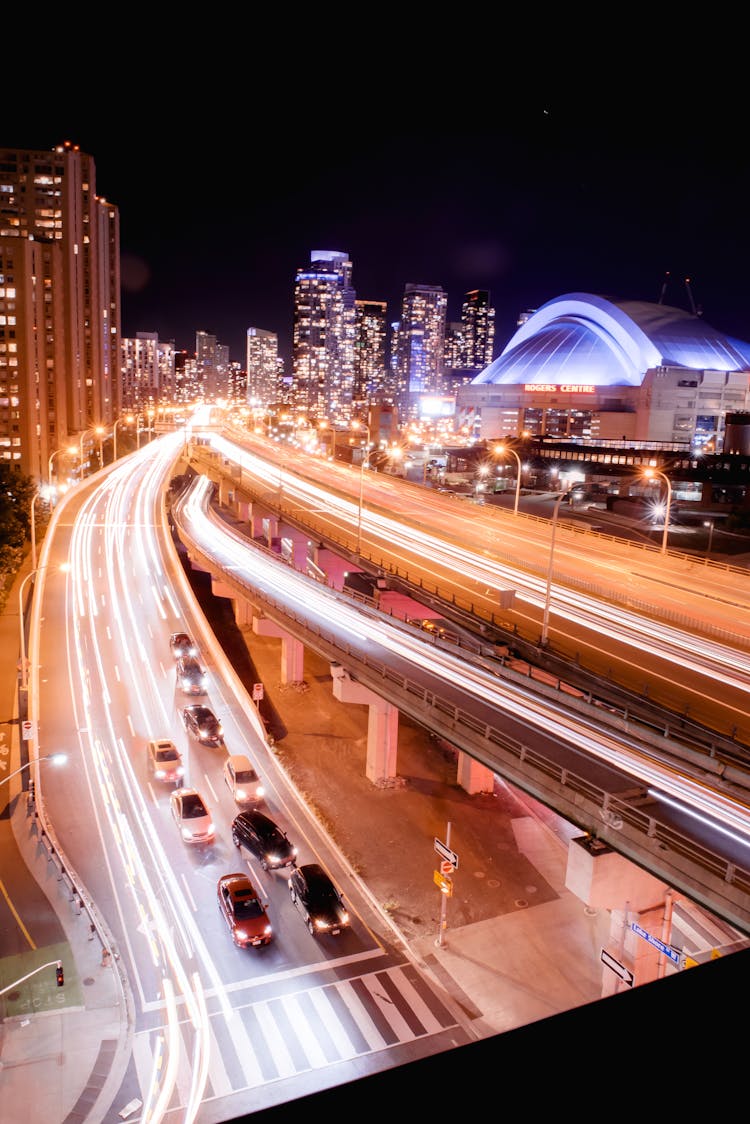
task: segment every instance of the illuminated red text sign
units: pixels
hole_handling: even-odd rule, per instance
[[[597,388],[591,384],[524,384],[524,391],[528,393],[594,394]]]

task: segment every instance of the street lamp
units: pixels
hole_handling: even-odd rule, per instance
[[[37,565],[36,542],[36,530],[35,507],[36,501],[40,495],[40,489],[37,489],[32,498],[30,508],[30,524],[31,552],[32,566],[35,570]]]
[[[113,429],[113,461],[117,461],[117,426],[123,421],[129,424],[133,424],[134,418],[132,414],[128,414],[119,418],[114,422]]]
[[[666,553],[667,547],[670,512],[672,499],[672,488],[670,480],[663,471],[655,468],[649,467],[644,470],[644,475],[649,479],[659,476],[663,479],[666,485],[666,502],[663,534],[662,538],[661,553]]]
[[[707,550],[706,554],[710,555],[711,553],[712,542],[714,527],[714,520],[704,521],[704,527],[709,527],[709,532]]]
[[[522,467],[520,458],[517,452],[512,448],[503,444],[499,444],[494,447],[494,453],[501,456],[509,453],[513,455],[517,462],[517,477],[515,494],[514,513],[516,516],[518,514],[521,480]]]
[[[370,426],[365,422],[359,420],[356,424],[357,427],[362,427],[366,430],[367,438],[366,448],[360,464],[360,481],[358,515],[357,544],[357,556],[361,556],[362,522],[364,491],[364,474],[365,464],[369,465],[371,434]]]
[[[77,450],[75,445],[70,445],[63,449],[57,449],[51,453],[48,459],[48,482],[52,485],[52,471],[53,461],[55,457],[62,453],[65,453],[72,457],[75,454]]]
[[[30,760],[17,769],[0,779],[0,784],[6,783],[13,777],[19,774],[33,765],[45,761],[50,761],[56,765],[64,764],[67,760],[67,754],[62,752],[57,753],[48,754],[37,757],[36,759]]]
[[[99,465],[100,469],[104,467],[103,454],[103,438],[106,431],[104,426],[99,425],[94,428],[94,432],[98,438],[99,450]]]
[[[548,640],[548,627],[550,611],[551,589],[553,566],[553,560],[557,523],[561,501],[570,493],[566,491],[560,493],[555,503],[553,514],[549,556],[546,585],[545,601],[540,645],[542,648],[546,647]]]

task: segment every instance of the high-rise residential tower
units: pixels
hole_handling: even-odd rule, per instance
[[[339,251],[313,250],[309,267],[297,271],[294,290],[293,375],[292,405],[297,412],[313,420],[319,417],[328,417],[332,422],[350,419],[354,371],[355,305],[356,295],[351,283],[353,266],[347,254]]]
[[[462,352],[459,365],[462,369],[481,371],[492,362],[495,330],[495,309],[490,306],[490,295],[488,291],[480,290],[473,290],[466,293],[462,309],[461,321],[462,325]]]
[[[386,364],[387,306],[385,302],[365,300],[355,300],[354,376],[352,401],[355,406],[374,401],[392,401],[390,373]]]
[[[404,419],[418,416],[420,396],[441,394],[444,389],[445,337],[446,331],[447,295],[442,287],[411,283],[406,285],[402,303],[401,317],[393,338],[395,370],[399,386],[399,412]]]
[[[46,480],[52,455],[78,435],[85,456],[83,437],[87,430],[114,422],[120,409],[120,320],[119,209],[96,195],[94,158],[67,142],[47,151],[0,148],[0,458],[39,480]]]
[[[247,381],[247,404],[253,408],[267,407],[276,403],[280,396],[279,387],[279,370],[278,337],[276,333],[252,327],[247,329],[247,355],[246,359]]]
[[[154,406],[161,399],[168,401],[177,401],[177,390],[175,364],[175,341],[164,342],[159,340],[158,333],[138,332],[135,338],[123,338],[121,342],[122,358],[121,364],[122,378],[122,405],[125,410],[141,413]]]

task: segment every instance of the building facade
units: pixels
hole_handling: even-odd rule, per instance
[[[352,264],[347,254],[340,251],[313,250],[309,268],[297,270],[294,292],[292,407],[300,415],[312,420],[325,416],[333,422],[348,420],[351,414],[354,372],[355,307],[356,295],[352,285]]]
[[[140,414],[155,406],[161,400],[174,402],[178,400],[174,341],[164,342],[159,340],[157,333],[138,332],[135,338],[124,337],[121,342],[122,405],[125,410]]]
[[[121,350],[119,209],[96,195],[94,159],[67,142],[49,151],[0,149],[0,458],[40,481],[47,480],[52,457],[76,438],[85,460],[96,443],[93,428],[112,425],[121,410],[120,359]]]
[[[246,393],[247,405],[255,409],[272,406],[280,398],[279,381],[279,368],[278,337],[276,333],[257,328],[249,327],[247,333],[246,368],[247,376]]]
[[[444,389],[447,295],[442,287],[410,283],[406,285],[402,301],[401,316],[392,336],[393,364],[397,385],[399,415],[404,419],[418,417],[421,396],[439,396]]]
[[[355,300],[354,373],[352,399],[353,408],[359,412],[367,402],[376,401],[384,402],[392,401],[393,390],[386,358],[387,326],[387,303],[368,300]]]

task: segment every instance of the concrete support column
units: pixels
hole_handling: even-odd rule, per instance
[[[457,766],[457,784],[470,794],[489,793],[494,792],[494,773],[485,766],[475,760],[467,754],[459,751]]]
[[[384,787],[393,784],[397,776],[398,720],[398,709],[366,687],[351,679],[345,669],[338,664],[332,664],[333,694],[340,701],[368,705],[368,737],[366,763],[366,776],[375,786]]]
[[[581,836],[570,840],[565,885],[590,908],[609,910],[611,919],[610,935],[607,948],[603,950],[614,963],[622,967],[621,975],[603,960],[602,997],[630,989],[631,985],[625,977],[630,973],[633,987],[656,980],[662,972],[662,957],[657,946],[633,930],[633,923],[652,937],[663,941],[665,909],[669,887],[610,848],[604,841],[588,836]]]
[[[281,651],[281,683],[285,685],[302,682],[304,677],[304,645],[275,622],[267,618],[254,616],[252,622],[253,632],[258,635],[278,637],[282,640]]]

